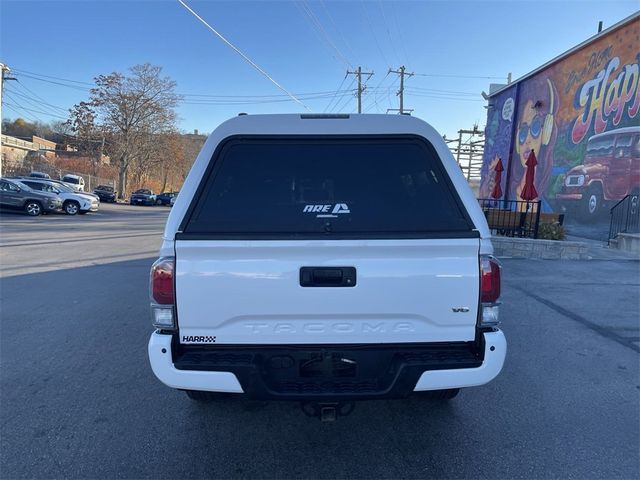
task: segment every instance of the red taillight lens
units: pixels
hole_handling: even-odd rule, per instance
[[[174,259],[170,257],[164,257],[157,260],[151,267],[150,280],[150,289],[152,300],[159,305],[170,305],[174,304]]]
[[[481,288],[481,303],[492,303],[497,301],[500,295],[501,289],[501,277],[500,272],[501,268],[499,262],[494,257],[488,256],[482,256],[480,260]]]

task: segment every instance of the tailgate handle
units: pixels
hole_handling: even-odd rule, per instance
[[[303,287],[352,287],[356,285],[356,271],[355,267],[300,267],[300,285]]]

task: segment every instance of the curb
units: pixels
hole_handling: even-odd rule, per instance
[[[493,236],[491,240],[494,250],[494,255],[501,257],[538,259],[573,260],[585,260],[590,258],[588,254],[588,245],[582,242],[570,241],[545,240],[525,238],[497,237]]]

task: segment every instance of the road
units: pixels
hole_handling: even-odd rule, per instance
[[[510,349],[502,375],[488,385],[464,391],[448,405],[416,398],[360,403],[351,415],[329,424],[304,416],[296,403],[227,400],[201,406],[156,381],[147,362],[146,343],[151,329],[148,308],[148,269],[154,258],[168,208],[104,205],[98,214],[72,217],[58,215],[34,218],[2,213],[0,217],[0,315],[0,478],[469,478],[637,478],[640,471],[639,262],[627,260],[557,261],[504,260],[502,318]]]

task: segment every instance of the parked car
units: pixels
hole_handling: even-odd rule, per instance
[[[99,210],[99,200],[91,196],[74,191],[72,188],[46,180],[37,179],[25,179],[21,182],[34,190],[53,193],[59,196],[62,201],[62,210],[69,215],[84,214],[90,211],[94,212]]]
[[[76,189],[74,184],[72,184],[58,180],[48,180],[53,183],[62,185],[73,190],[82,194],[83,195],[89,196],[95,198],[96,200],[100,200],[100,197],[94,193],[93,192],[79,191]]]
[[[78,175],[68,174],[63,176],[61,180],[66,183],[70,184],[74,190],[84,192],[85,187],[85,183],[84,178]]]
[[[49,179],[51,178],[50,175],[45,173],[41,172],[34,171],[29,174],[28,177],[35,178]]]
[[[97,195],[100,201],[112,203],[116,202],[118,194],[115,190],[111,185],[98,185],[92,192]]]
[[[130,205],[146,205],[148,206],[155,205],[157,199],[155,194],[151,190],[147,189],[141,189],[134,191],[130,198]]]
[[[55,194],[46,192],[34,191],[28,186],[18,180],[2,178],[0,181],[0,207],[22,210],[28,215],[33,216],[37,216],[41,214],[55,211],[62,209],[62,200]]]
[[[576,211],[584,218],[592,218],[605,211],[615,203],[619,201],[629,194],[636,195],[640,194],[640,126],[635,126],[608,131],[593,136],[588,140],[585,157],[582,164],[574,167],[566,173],[562,190],[555,196],[562,208]]]
[[[94,189],[94,193],[98,196],[101,201],[106,202],[114,203],[117,199],[117,193],[112,186],[104,185],[99,185]]]
[[[179,193],[177,192],[164,192],[162,193],[157,195],[156,202],[157,205],[171,205],[171,200]]]
[[[170,207],[173,207],[176,201],[178,196],[178,192],[176,192],[176,194],[171,198],[170,203]]]
[[[50,179],[46,179],[49,183],[62,186],[66,189],[70,189],[77,193],[77,191],[72,184],[67,183],[60,180]],[[91,192],[78,192],[84,195],[90,196],[97,200],[100,200],[99,196]],[[21,181],[25,180],[32,179],[32,177],[26,177],[14,177]]]
[[[430,125],[412,116],[362,115],[289,115],[237,116],[213,131],[193,166],[180,193],[182,199],[169,213],[159,257],[150,270],[150,290],[153,325],[148,351],[153,372],[165,385],[185,391],[192,400],[210,400],[219,392],[245,394],[248,398],[311,401],[333,416],[340,401],[405,397],[420,391],[440,400],[453,398],[460,388],[486,384],[501,372],[506,352],[506,340],[499,328],[500,265],[492,255],[491,233],[480,207],[443,138]]]

